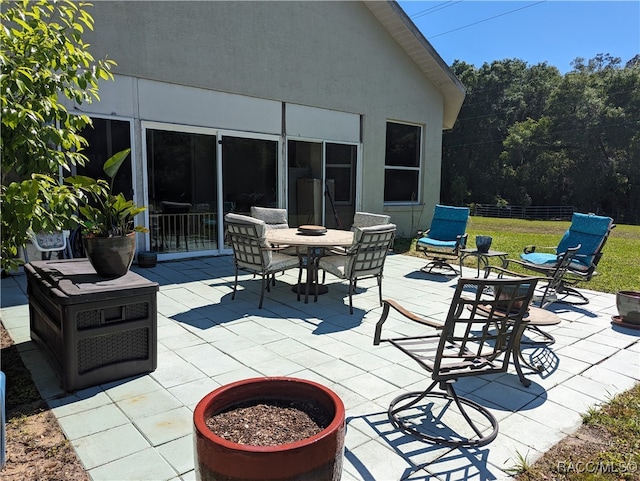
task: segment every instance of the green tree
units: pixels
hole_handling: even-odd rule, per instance
[[[560,75],[556,68],[543,63],[528,67],[526,62],[516,59],[507,59],[484,64],[480,69],[457,60],[451,68],[467,89],[467,96],[454,128],[443,136],[443,160],[442,201],[459,205],[461,191],[469,194],[464,202],[495,203],[496,199],[505,197],[504,190],[513,190],[512,180],[504,170],[503,162],[500,158],[504,141],[509,134],[509,129],[514,123],[524,121],[528,118],[539,118],[546,108],[548,97]]]
[[[618,222],[638,222],[640,166],[638,146],[640,126],[640,68],[637,64],[622,68],[620,59],[605,55],[599,55],[586,63],[580,58],[573,62],[574,70],[566,74],[550,97],[548,114],[551,119],[555,143],[561,145],[570,161],[568,167],[573,191],[568,202],[582,211],[606,213],[615,217]]]
[[[18,247],[25,244],[27,230],[57,230],[71,227],[77,222],[76,213],[82,193],[60,183],[60,173],[69,173],[73,165],[83,165],[87,160],[82,151],[87,141],[78,133],[92,122],[89,117],[68,112],[62,101],[64,97],[77,105],[98,99],[98,81],[114,79],[110,69],[116,63],[107,59],[95,60],[88,50],[89,45],[81,41],[84,30],[93,28],[93,20],[86,9],[92,4],[42,0],[36,2],[26,1],[2,3],[0,38],[2,49],[0,53],[2,182],[0,200],[2,224],[1,243],[1,265],[3,270],[10,270],[18,265]]]
[[[495,203],[499,201],[517,205],[570,205],[583,212],[597,212],[613,216],[619,222],[640,223],[640,91],[640,54],[623,65],[619,58],[601,54],[590,60],[575,59],[572,71],[562,76],[557,69],[544,63],[528,67],[522,61],[506,60],[485,64],[479,69],[462,62],[455,61],[452,68],[467,89],[467,96],[455,126],[443,136],[442,202],[458,205],[462,203]]]

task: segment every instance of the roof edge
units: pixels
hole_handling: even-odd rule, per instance
[[[363,0],[364,3],[390,34],[423,72],[428,79],[444,94],[443,128],[448,129],[452,128],[457,118],[466,94],[466,89],[450,68],[416,26],[396,0]]]

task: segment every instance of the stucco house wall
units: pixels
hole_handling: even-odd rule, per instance
[[[136,82],[142,79],[180,86],[241,95],[256,99],[315,107],[360,115],[362,119],[361,134],[362,149],[357,210],[389,213],[398,227],[399,233],[409,235],[429,221],[434,204],[439,201],[441,150],[445,96],[378,19],[364,2],[293,2],[261,1],[255,2],[183,1],[99,1],[89,10],[95,21],[95,29],[84,36],[94,56],[115,59],[119,85],[135,84],[122,96],[120,86],[104,87],[101,103],[81,107],[84,112],[99,112],[134,118],[137,132],[140,120],[160,120],[144,117],[136,106],[137,98]],[[419,124],[423,126],[423,161],[422,196],[418,205],[384,205],[383,193],[385,152],[385,128],[388,120]],[[221,112],[217,112],[209,121],[204,114],[199,121],[203,127],[230,128],[219,124]],[[136,164],[142,164],[141,149],[137,148]],[[141,169],[136,170],[137,183],[141,184]]]

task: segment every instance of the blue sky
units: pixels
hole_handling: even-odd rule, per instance
[[[545,61],[565,73],[571,70],[571,63],[577,56],[588,60],[600,53],[608,53],[615,57],[620,57],[624,63],[640,52],[640,0],[612,1],[595,1],[521,0],[517,1],[451,0],[402,0],[398,2],[448,65],[457,59],[479,67],[484,63],[507,58],[519,58],[532,65]]]

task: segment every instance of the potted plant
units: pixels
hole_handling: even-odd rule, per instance
[[[269,480],[273,481],[314,480],[337,481],[341,479],[345,431],[345,406],[334,392],[322,385],[308,380],[286,377],[263,377],[242,380],[222,386],[205,396],[197,405],[194,412],[194,448],[196,479],[203,481],[226,480]],[[278,444],[260,445],[253,443],[251,420],[266,417],[264,412],[255,415],[243,414],[244,421],[237,424],[244,429],[244,441],[237,440],[228,432],[233,432],[233,422],[229,423],[230,428],[223,433],[215,433],[208,424],[212,416],[229,413],[238,408],[256,406],[262,403],[288,403],[304,405],[313,404],[322,415],[324,422],[318,424],[318,431],[314,434],[295,441]],[[295,431],[297,424],[287,417],[287,429]],[[274,431],[279,424],[275,418],[268,418]]]
[[[129,148],[115,154],[105,162],[103,169],[109,181],[77,175],[67,178],[66,182],[71,184],[83,194],[84,204],[79,207],[81,228],[85,253],[98,275],[111,278],[123,276],[129,269],[136,252],[136,233],[144,233],[149,231],[143,226],[134,224],[135,216],[144,211],[145,207],[138,206],[131,200],[127,200],[122,193],[115,194],[113,190],[114,180],[121,166],[131,152]]]
[[[619,316],[617,316],[622,323],[640,328],[640,291],[618,291],[616,294],[616,305],[618,310]]]

